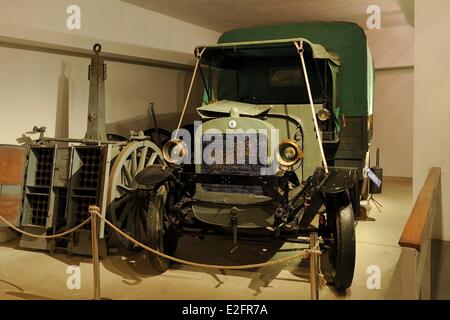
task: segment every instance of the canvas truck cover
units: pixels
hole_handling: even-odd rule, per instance
[[[242,42],[271,40],[295,38],[304,38],[315,44],[323,46],[326,51],[336,53],[340,60],[337,89],[337,107],[348,117],[371,116],[373,108],[373,88],[374,76],[372,59],[364,31],[356,24],[344,22],[308,22],[306,23],[296,23],[234,30],[224,33],[218,40],[218,44]]]
[[[309,73],[309,77],[314,103],[321,104],[329,100],[329,106],[333,107],[335,115],[339,115],[339,107],[336,102],[334,84],[339,71],[340,60],[337,54],[328,51],[319,44],[315,44],[303,38],[269,40],[227,43],[197,47],[197,52],[202,52],[200,61],[202,65],[208,66],[206,72],[201,72],[205,87],[204,104],[208,104],[213,100],[244,101],[252,96],[252,103],[263,104],[305,104],[309,103],[306,87],[306,83],[303,76],[299,54],[294,44],[304,47],[306,66],[314,71]],[[323,68],[329,71],[325,73],[326,79],[322,78],[318,71]],[[334,83],[328,86],[327,83]],[[333,91],[329,90],[333,87]]]

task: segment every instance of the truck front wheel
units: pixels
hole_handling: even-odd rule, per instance
[[[171,226],[168,218],[166,204],[168,197],[168,190],[166,185],[162,185],[151,194],[147,215],[147,244],[154,249],[165,254],[173,256],[175,253],[177,247],[178,237],[175,231]],[[152,268],[156,271],[161,273],[165,271],[169,268],[170,264],[169,260],[153,253],[149,253],[149,261]]]
[[[334,223],[330,223],[332,238],[332,243],[327,251],[329,265],[329,269],[327,282],[331,282],[337,290],[345,290],[351,286],[354,274],[356,251],[354,216],[352,205],[349,204],[344,207],[331,214],[335,216]]]

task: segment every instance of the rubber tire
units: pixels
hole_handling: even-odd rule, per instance
[[[333,280],[334,286],[338,291],[345,290],[351,286],[354,274],[356,251],[355,229],[353,209],[351,203],[349,205],[339,211],[339,212],[336,216],[336,232],[335,236],[336,250],[336,261]]]
[[[361,199],[360,188],[360,183],[359,179],[356,179],[354,186],[349,190],[354,216],[354,217],[357,221],[360,217],[361,215],[361,208],[360,203]]]
[[[147,243],[151,248],[172,256],[175,254],[178,241],[178,238],[176,234],[170,230],[167,230],[164,225],[164,217],[166,213],[166,204],[168,192],[166,185],[161,185],[158,189],[152,192],[146,217],[147,233]],[[154,270],[160,273],[164,272],[171,266],[171,261],[158,255],[149,252],[149,263]]]

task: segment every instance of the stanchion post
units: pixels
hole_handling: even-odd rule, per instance
[[[100,300],[100,273],[98,241],[98,218],[96,212],[98,212],[98,208],[91,206],[89,210],[91,214],[91,231],[92,253],[93,268],[94,290],[94,300]]]
[[[319,288],[320,284],[318,264],[319,260],[318,254],[314,251],[318,250],[318,233],[310,233],[310,240],[309,249],[313,251],[310,254],[310,288],[311,300],[319,300]]]

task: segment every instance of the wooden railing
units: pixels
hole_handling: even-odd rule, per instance
[[[441,168],[432,167],[418,196],[407,223],[400,238],[399,243],[402,250],[400,259],[401,281],[401,291],[399,299],[430,299],[431,283],[430,284],[431,254],[431,241],[434,219],[440,213],[441,202]]]

